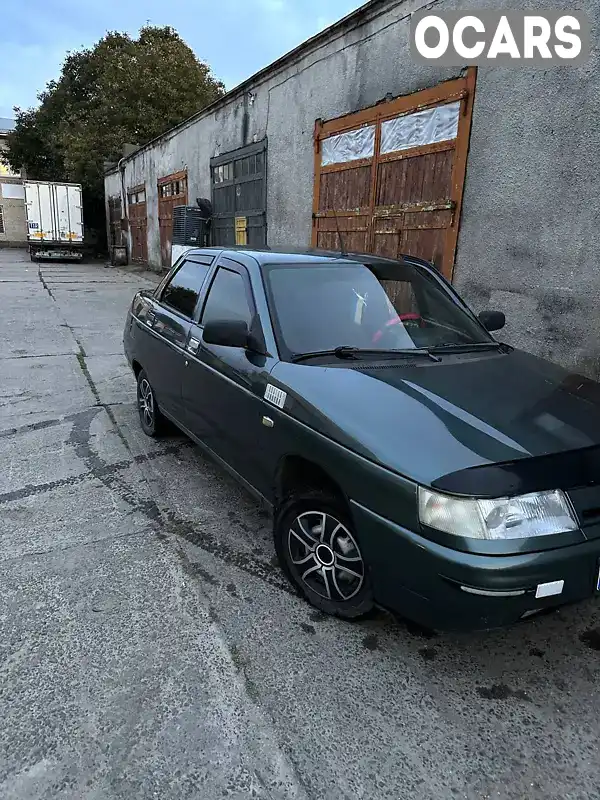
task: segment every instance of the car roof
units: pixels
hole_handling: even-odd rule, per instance
[[[413,256],[401,254],[395,260],[370,253],[365,253],[333,251],[314,248],[258,248],[240,245],[227,247],[217,246],[198,248],[188,251],[188,254],[197,253],[218,253],[228,254],[243,253],[252,257],[261,265],[288,263],[299,263],[308,259],[312,261],[338,261],[343,260],[361,263],[366,262],[374,266],[378,264],[385,265],[396,265],[400,262],[418,264],[430,268],[434,267],[431,263]]]

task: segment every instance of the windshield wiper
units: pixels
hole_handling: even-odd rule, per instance
[[[426,348],[402,349],[384,349],[364,348],[349,346],[340,346],[335,349],[309,352],[294,355],[291,360],[295,363],[308,359],[324,356],[334,356],[340,359],[354,359],[358,356],[362,355],[385,356],[393,355],[410,356],[425,356],[436,362],[441,360]]]

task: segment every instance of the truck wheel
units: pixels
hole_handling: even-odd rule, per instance
[[[141,427],[145,434],[152,438],[158,438],[164,433],[166,426],[166,421],[159,409],[154,392],[150,384],[147,376],[144,370],[141,370],[138,375],[137,382],[137,401]]]
[[[275,518],[274,527],[275,548],[281,565],[287,577],[309,603],[326,613],[346,619],[355,619],[365,616],[373,609],[374,604],[369,572],[358,542],[350,516],[343,503],[333,495],[319,491],[307,491],[289,497],[281,506]]]

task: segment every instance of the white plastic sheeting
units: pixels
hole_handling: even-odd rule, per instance
[[[353,161],[359,159],[372,157],[374,153],[375,133],[375,126],[368,126],[326,138],[322,142],[322,165],[325,166]]]
[[[454,102],[410,114],[404,115],[382,123],[381,140],[381,153],[384,154],[443,141],[455,139],[457,135],[460,110],[460,102]]]

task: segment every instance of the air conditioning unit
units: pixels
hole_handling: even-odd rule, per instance
[[[198,201],[198,206],[176,206],[173,210],[173,221],[172,244],[190,247],[204,247],[210,245],[210,223],[211,211],[209,201]]]

